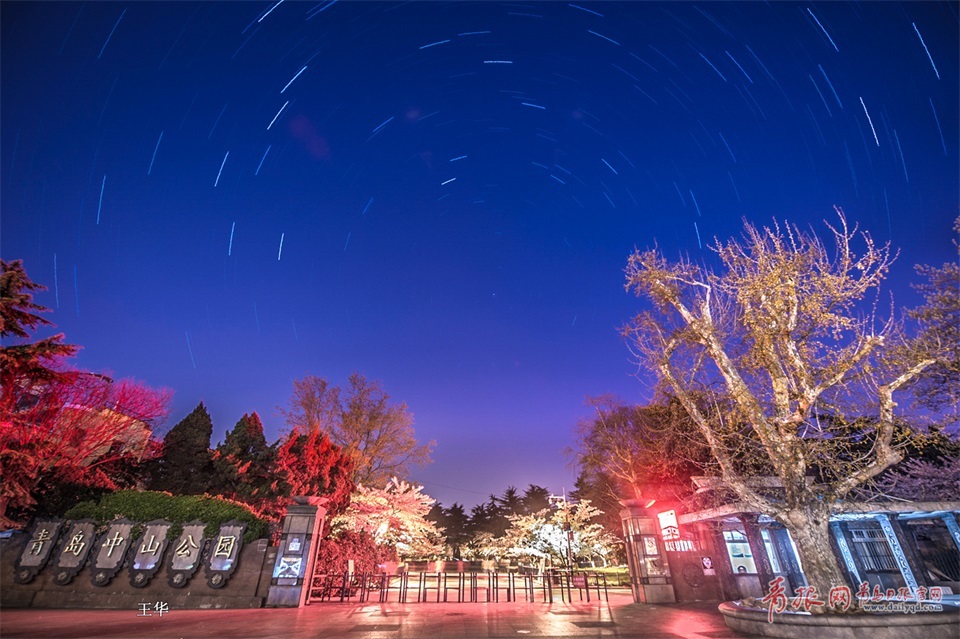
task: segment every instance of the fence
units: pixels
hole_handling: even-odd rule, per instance
[[[514,602],[518,601],[552,603],[558,599],[563,602],[584,601],[609,601],[608,585],[605,573],[582,571],[557,571],[537,574],[518,572],[403,572],[399,574],[375,573],[354,573],[318,574],[313,576],[306,603],[352,602],[359,603],[374,601],[381,603],[393,601],[400,603],[445,602],[471,603],[490,602]]]

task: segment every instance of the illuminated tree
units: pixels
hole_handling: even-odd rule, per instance
[[[330,499],[325,507],[329,510],[327,516],[332,517],[348,506],[355,484],[351,478],[354,470],[354,460],[317,428],[302,430],[296,427],[279,443],[275,464],[276,479],[272,488],[278,496],[276,507],[281,510],[290,496],[322,496]]]
[[[938,462],[921,459],[912,459],[905,461],[878,482],[880,488],[885,494],[904,499],[919,501],[954,501],[960,493],[960,455],[956,455],[944,456]]]
[[[331,522],[331,530],[334,537],[341,531],[369,534],[377,544],[393,547],[401,558],[429,558],[443,555],[442,535],[433,522],[426,518],[434,501],[430,496],[422,493],[422,486],[409,484],[393,477],[384,489],[360,486],[352,496],[348,508]]]
[[[268,445],[263,430],[263,424],[255,411],[251,414],[244,414],[232,429],[226,433],[224,441],[215,449],[213,460],[219,492],[223,495],[255,506],[264,500],[275,496],[271,488],[274,481],[273,469],[276,455],[276,449]]]
[[[36,504],[38,495],[57,484],[117,488],[120,481],[118,470],[125,460],[139,461],[149,453],[152,427],[165,415],[169,392],[155,390],[132,380],[113,381],[105,376],[68,370],[64,360],[76,353],[78,347],[62,344],[62,334],[28,343],[31,331],[51,323],[35,314],[49,310],[31,301],[33,292],[45,288],[28,280],[20,261],[3,262],[0,277],[0,334],[5,340],[0,350],[0,477],[0,526],[15,525],[13,515],[21,515]],[[22,343],[6,343],[11,336]]]
[[[892,260],[888,246],[877,247],[868,235],[849,228],[841,211],[839,228],[829,227],[834,245],[832,252],[817,235],[790,226],[759,229],[746,223],[743,239],[714,244],[721,270],[717,273],[686,258],[671,264],[655,249],[631,254],[626,271],[627,289],[651,301],[653,309],[639,314],[624,331],[639,356],[646,360],[687,412],[708,444],[720,482],[750,509],[770,515],[786,526],[795,541],[808,581],[822,593],[847,581],[830,546],[829,517],[847,495],[901,460],[903,454],[895,442],[894,394],[939,360],[940,352],[906,340],[894,319],[880,322],[863,305],[884,281]],[[854,242],[862,239],[863,253],[855,254]],[[712,403],[697,400],[705,396],[724,398]],[[768,476],[770,481],[754,481],[757,475]],[[870,416],[868,423],[854,417]]]
[[[392,476],[406,478],[410,465],[423,465],[430,461],[429,455],[433,442],[423,445],[418,444],[414,434],[413,419],[405,404],[390,405],[388,396],[377,381],[369,381],[362,375],[355,373],[349,377],[349,387],[344,391],[321,378],[310,376],[295,381],[290,410],[282,411],[291,427],[303,429],[317,428],[329,434],[330,439],[356,461],[352,477],[355,482],[369,486],[385,485]]]
[[[556,508],[546,509],[534,514],[511,516],[511,524],[500,545],[508,548],[507,555],[529,561],[533,560],[547,562],[551,565],[572,568],[580,560],[591,560],[597,556],[605,562],[607,557],[614,554],[617,540],[606,532],[601,524],[594,521],[601,513],[587,501],[575,503],[564,500],[558,503]],[[574,565],[569,564],[572,557]]]

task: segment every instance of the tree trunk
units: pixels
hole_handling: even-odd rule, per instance
[[[788,530],[795,543],[804,575],[809,586],[815,587],[816,598],[827,603],[831,587],[851,586],[831,545],[831,532],[829,526],[829,509],[815,506],[788,511],[785,515],[783,523]],[[810,609],[812,613],[825,612],[827,607]]]

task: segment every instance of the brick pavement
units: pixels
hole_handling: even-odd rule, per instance
[[[37,610],[5,609],[0,612],[0,636],[4,639],[104,639],[140,638],[161,639],[338,639],[473,639],[539,637],[568,637],[662,639],[729,639],[745,637],[727,628],[714,603],[663,605],[634,604],[629,594],[611,593],[609,602],[542,603],[323,603],[300,609],[173,610],[161,616],[141,617],[141,610]]]

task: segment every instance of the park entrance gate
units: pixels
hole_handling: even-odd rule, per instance
[[[321,603],[368,602],[426,603],[453,602],[460,603],[541,602],[608,601],[608,585],[605,573],[587,571],[553,570],[540,573],[522,570],[494,571],[463,571],[461,562],[438,562],[437,571],[402,571],[395,574],[382,573],[357,573],[313,574],[306,599],[307,604]],[[458,568],[447,570],[449,563]]]

